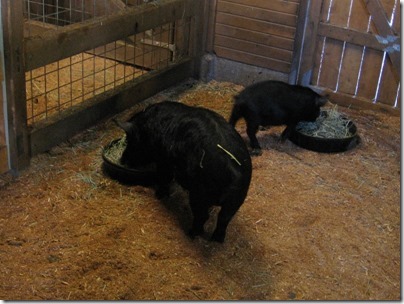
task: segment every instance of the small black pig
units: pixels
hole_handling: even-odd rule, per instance
[[[166,101],[160,103],[149,106],[145,110],[134,115],[127,123],[118,123],[126,131],[127,145],[121,157],[121,163],[129,167],[135,167],[141,164],[155,162],[157,166],[157,180],[156,197],[161,198],[169,195],[169,184],[175,178],[178,184],[189,191],[189,202],[193,215],[193,224],[189,233],[192,238],[203,233],[203,227],[209,216],[209,210],[211,206],[216,205],[221,206],[215,230],[210,240],[224,242],[227,225],[243,203],[247,194],[251,178],[252,170],[251,159],[244,141],[238,133],[227,122],[222,116],[208,109],[188,106],[178,102]]]
[[[246,120],[247,130],[247,134],[250,140],[250,144],[253,149],[251,155],[262,155],[261,148],[256,137],[259,126],[270,126],[285,125],[287,126],[280,137],[283,142],[288,138],[299,121],[315,121],[320,113],[320,107],[327,103],[327,98],[320,95],[309,88],[298,85],[292,85],[279,81],[274,81],[270,80],[257,83],[247,87],[239,94],[235,98],[234,104],[229,122],[234,127],[239,119],[242,117]]]

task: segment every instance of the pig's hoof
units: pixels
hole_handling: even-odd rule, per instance
[[[254,148],[250,153],[251,156],[258,156],[262,155],[262,150],[258,148]]]

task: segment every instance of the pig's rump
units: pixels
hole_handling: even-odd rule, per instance
[[[190,204],[194,215],[194,223],[191,232],[192,236],[200,234],[203,229],[203,225],[208,215],[208,208],[213,205],[218,205],[222,207],[218,220],[217,227],[212,237],[215,241],[223,241],[227,224],[242,204],[247,194],[251,178],[251,159],[244,141],[234,128],[228,124],[224,118],[211,110],[188,106],[175,102],[166,101],[149,107],[144,111],[137,114],[129,121],[131,125],[127,134],[128,142],[127,151],[124,152],[121,160],[124,162],[136,155],[140,160],[157,163],[158,187],[156,191],[157,196],[168,195],[167,184],[174,178],[183,187],[189,191]]]

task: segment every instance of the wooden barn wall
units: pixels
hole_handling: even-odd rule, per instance
[[[3,95],[3,86],[0,84],[0,174],[7,172],[9,169],[8,160],[8,156],[6,136],[6,130],[5,113]],[[0,60],[0,82],[1,84],[4,80],[3,71],[2,65]]]
[[[322,92],[330,94],[330,100],[338,104],[386,111],[397,116],[401,103],[400,67],[401,49],[401,33],[400,29],[401,9],[399,0],[226,0],[213,0],[211,4],[208,32],[208,51],[212,51],[219,57],[283,73],[289,74],[289,82],[312,86]]]
[[[296,36],[296,48],[290,81],[313,86],[322,92],[330,95],[330,100],[336,103],[352,107],[370,109],[387,112],[393,115],[400,115],[401,94],[400,75],[401,56],[400,5],[399,0],[300,0],[299,24]]]
[[[288,1],[282,0],[216,0],[216,16],[214,25],[214,36],[213,49],[217,56],[236,61],[285,73],[289,73],[291,66],[299,5],[299,0]]]
[[[399,51],[385,52],[386,48],[399,46],[400,32],[400,4],[398,0],[365,1],[361,0],[324,0],[321,12],[316,51],[311,85],[327,88],[332,91],[351,96],[374,103],[395,107],[400,107],[400,72]],[[349,37],[368,37],[362,42],[351,39]],[[396,43],[389,45],[379,45],[382,40],[391,40],[387,44],[392,42]],[[369,43],[375,38],[379,43],[373,45]]]

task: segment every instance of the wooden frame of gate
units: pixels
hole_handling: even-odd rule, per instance
[[[292,64],[292,69],[289,82],[313,86],[319,91],[329,94],[332,102],[347,106],[385,111],[394,115],[399,115],[400,101],[400,44],[401,40],[400,27],[400,4],[398,0],[302,0],[300,4],[299,22],[295,42],[295,54]]]
[[[62,29],[24,38],[23,15],[23,0],[1,0],[4,38],[5,76],[7,103],[9,145],[10,170],[13,175],[18,175],[19,171],[29,165],[31,157],[47,150],[80,131],[93,125],[98,121],[117,113],[187,78],[199,75],[200,60],[202,55],[204,38],[203,21],[206,4],[204,0],[159,0],[157,4],[151,3],[128,9],[121,12],[72,25]],[[56,120],[51,120],[31,126],[27,125],[27,114],[25,84],[26,72],[33,68],[45,65],[68,56],[107,44],[120,39],[143,32],[155,27],[184,18],[191,19],[186,36],[189,55],[161,70],[154,71],[132,81],[125,83],[119,91],[107,92],[101,96],[96,96],[62,115]]]

